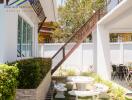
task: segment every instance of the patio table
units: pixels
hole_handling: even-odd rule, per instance
[[[76,84],[78,90],[86,90],[86,85],[92,83],[94,80],[95,79],[91,77],[81,76],[71,76],[66,79],[70,81],[71,81]]]

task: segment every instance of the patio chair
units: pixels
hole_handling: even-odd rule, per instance
[[[123,74],[124,72],[124,78],[126,78],[127,77],[129,72],[129,68],[126,66],[124,66],[123,72],[124,70]]]
[[[125,66],[122,64],[121,63],[117,69],[117,73],[119,77],[119,79],[123,80],[124,78],[125,80],[124,75],[125,77],[124,69],[125,71]]]
[[[117,65],[112,65],[112,74],[111,74],[113,81],[117,75]]]
[[[128,84],[128,86],[129,84],[131,88],[132,86],[132,72],[128,69],[130,68],[126,67],[125,79]]]

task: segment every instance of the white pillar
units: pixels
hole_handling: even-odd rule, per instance
[[[38,41],[38,23],[33,23],[35,24],[33,30],[33,39],[34,37],[33,42],[33,49],[34,47],[33,52],[33,57],[38,57],[39,56],[38,49],[39,46]]]
[[[97,66],[97,72],[103,79],[110,80],[111,78],[111,73],[110,58],[110,48],[109,44],[110,46],[109,41],[109,33],[107,29],[105,29],[105,27],[101,25],[98,24],[97,29],[97,64],[96,62]]]
[[[120,64],[124,64],[124,46],[122,42],[120,42]]]
[[[97,72],[97,30],[94,30],[92,33],[92,37],[93,41],[92,39],[93,43],[93,62],[94,72]]]

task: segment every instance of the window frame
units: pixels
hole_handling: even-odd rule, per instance
[[[18,16],[18,21],[17,36],[17,56],[18,58],[25,57],[33,57],[33,48],[34,34],[33,29],[35,28],[31,27],[33,26],[29,24],[28,21],[27,21],[22,17],[19,15]],[[19,19],[21,19],[20,24],[21,22],[20,26],[20,29],[19,28]],[[26,40],[29,39],[28,36],[32,36],[31,37],[30,39],[32,40]],[[25,34],[24,31],[24,22],[25,24]],[[20,41],[19,39],[19,35],[20,33]],[[25,42],[24,39],[24,34],[25,36]],[[27,31],[30,30],[30,33]],[[21,31],[19,33],[19,30]],[[30,43],[27,42],[30,41]],[[24,49],[25,47],[25,51]]]

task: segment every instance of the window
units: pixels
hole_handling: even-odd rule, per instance
[[[17,57],[31,57],[32,55],[32,27],[24,20],[19,16],[18,19],[18,36],[16,37],[18,37],[17,52]]]
[[[118,42],[119,40],[118,34],[116,33],[111,33],[110,36],[110,42]]]
[[[132,33],[111,33],[110,36],[110,42],[131,42],[132,40]]]

